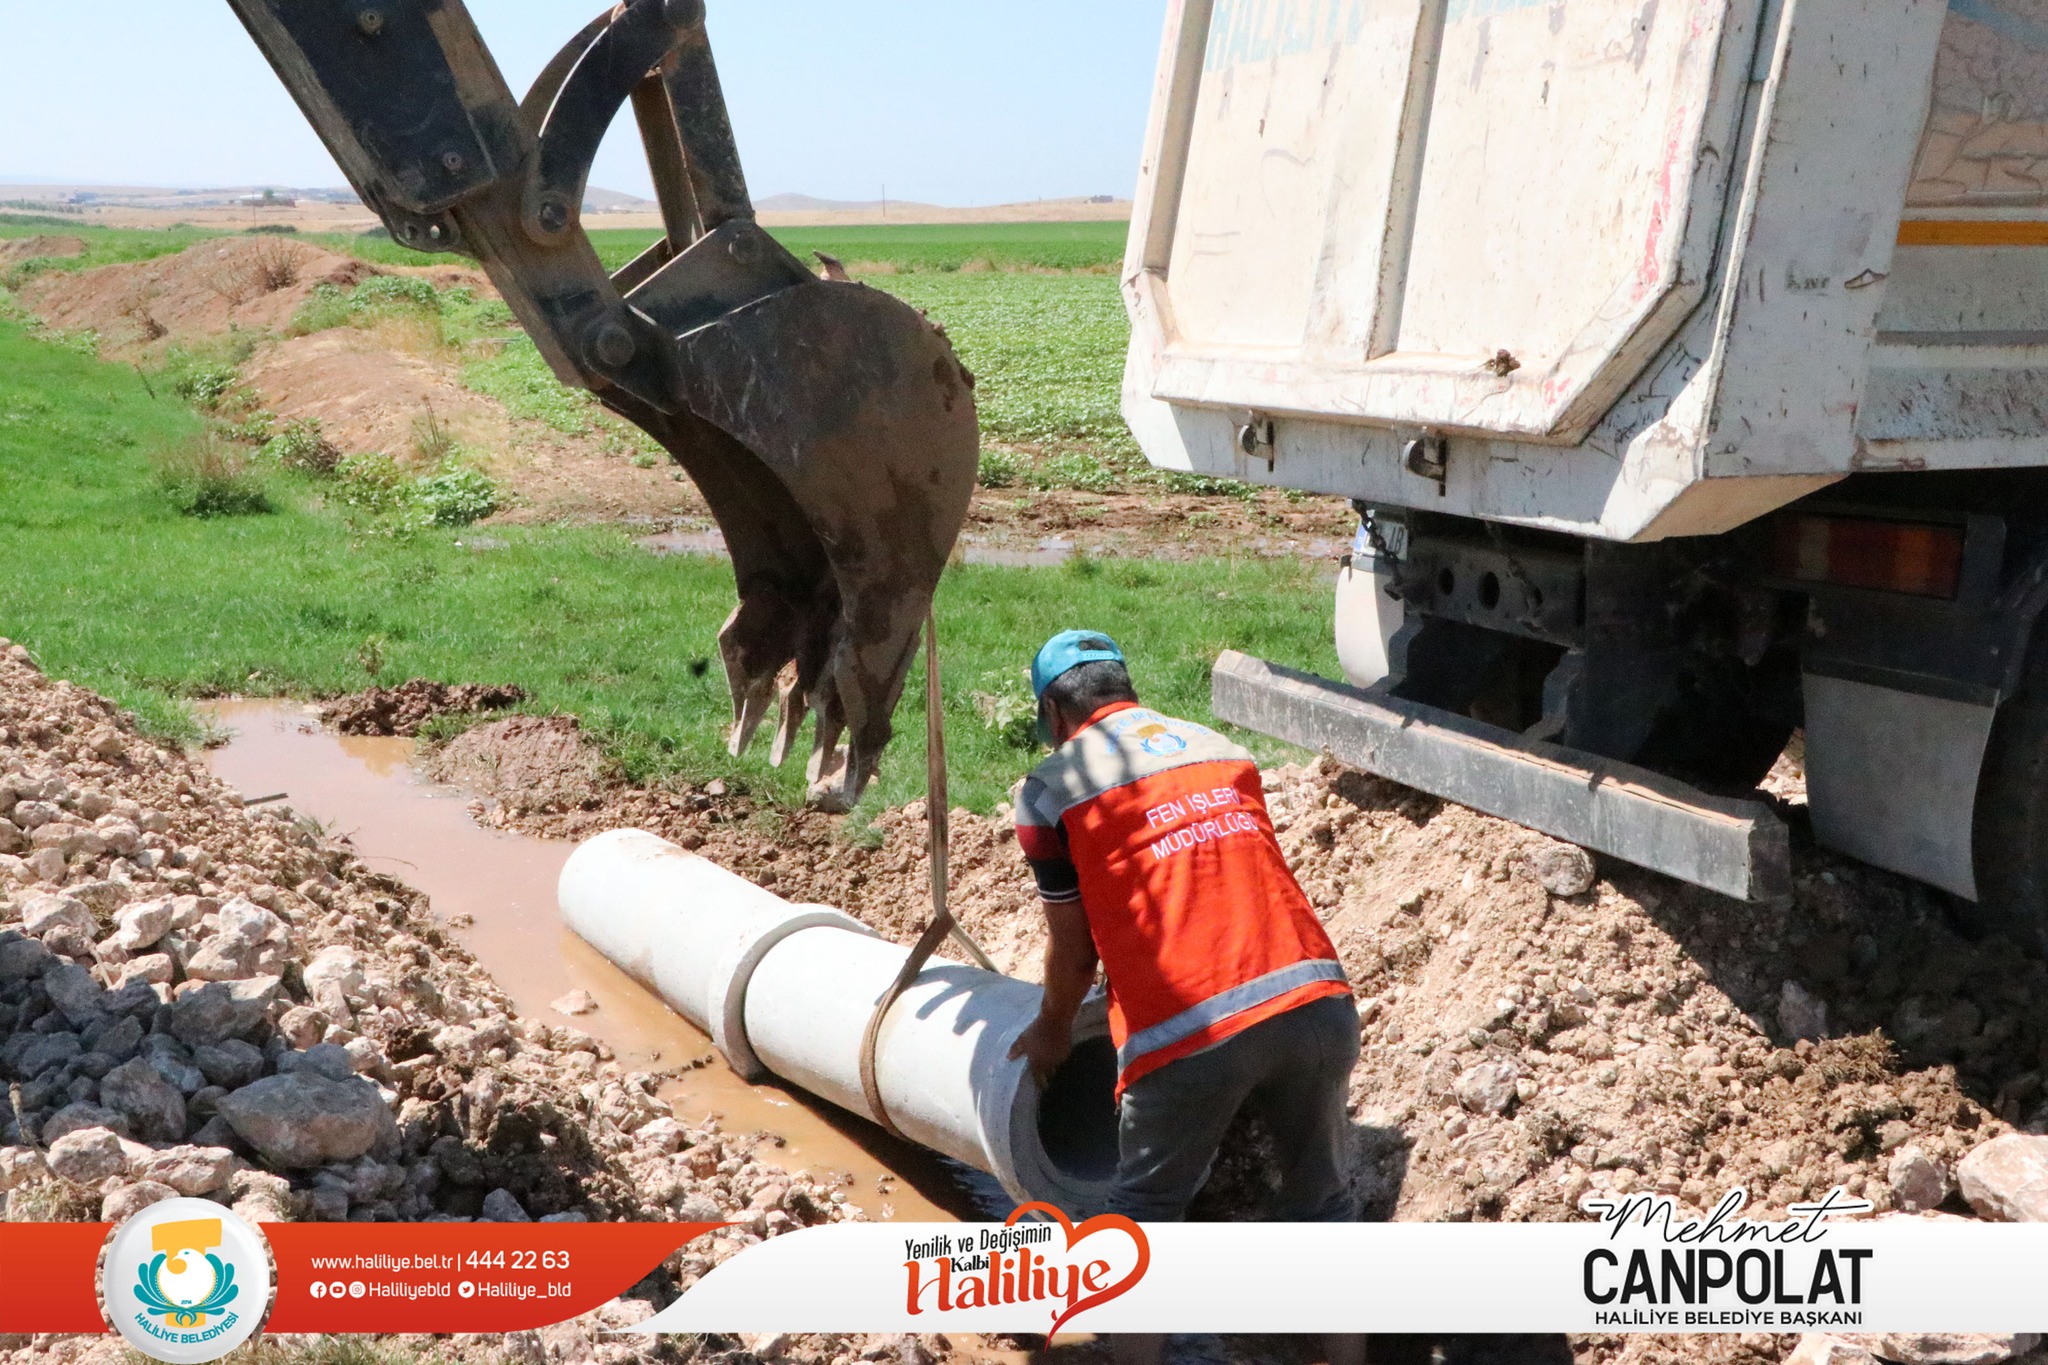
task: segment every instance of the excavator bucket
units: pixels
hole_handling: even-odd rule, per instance
[[[756,224],[706,36],[703,0],[628,0],[597,17],[561,50],[522,100],[515,100],[460,0],[228,0],[355,187],[400,242],[424,251],[455,251],[478,259],[557,375],[655,436],[698,485],[726,537],[739,600],[719,639],[734,703],[731,752],[742,753],[776,704],[772,758],[780,765],[809,715],[816,718],[809,777],[814,803],[848,809],[876,770],[931,599],[968,508],[980,449],[972,382],[941,329],[895,298],[850,281],[820,279]],[[592,159],[613,119],[629,102],[645,144],[666,234],[615,274],[604,269],[579,222]]]

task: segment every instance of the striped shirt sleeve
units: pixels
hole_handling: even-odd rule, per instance
[[[1080,900],[1079,876],[1070,855],[1066,831],[1046,785],[1036,775],[1026,778],[1015,793],[1014,804],[1018,845],[1032,872],[1042,899],[1053,904]]]

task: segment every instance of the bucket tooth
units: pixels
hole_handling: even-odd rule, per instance
[[[794,743],[808,712],[807,694],[800,682],[792,679],[780,688],[778,697],[779,715],[771,750],[771,763],[778,768],[782,765]]]

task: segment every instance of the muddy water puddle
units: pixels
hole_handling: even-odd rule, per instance
[[[692,1124],[716,1115],[727,1133],[767,1133],[758,1158],[788,1170],[829,1171],[854,1177],[846,1195],[875,1218],[935,1222],[976,1215],[994,1184],[833,1108],[771,1086],[750,1086],[728,1068],[707,1037],[561,925],[556,904],[556,881],[575,844],[486,829],[472,820],[464,791],[427,782],[413,768],[413,740],[341,736],[325,730],[303,705],[270,701],[223,701],[204,709],[233,738],[207,755],[214,772],[249,797],[282,792],[294,813],[317,820],[332,837],[347,837],[363,862],[427,894],[435,915],[493,977],[525,1017],[576,1027],[609,1045],[627,1068],[663,1072],[708,1059],[663,1088],[678,1117]],[[580,988],[600,1002],[597,1011],[571,1019],[552,1010],[550,1003]]]

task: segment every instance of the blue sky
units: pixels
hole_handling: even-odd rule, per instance
[[[978,0],[871,0],[866,5],[804,0],[708,0],[712,36],[751,187],[757,196],[793,191],[837,199],[901,198],[962,205],[1105,193],[1127,197],[1133,186],[1166,0],[1035,0],[1025,5]],[[0,175],[175,186],[256,184],[339,185],[342,179],[222,0],[0,0]],[[516,91],[522,90],[555,49],[601,8],[601,0],[471,0],[470,8]],[[600,157],[592,183],[639,194],[647,188],[627,115]]]

